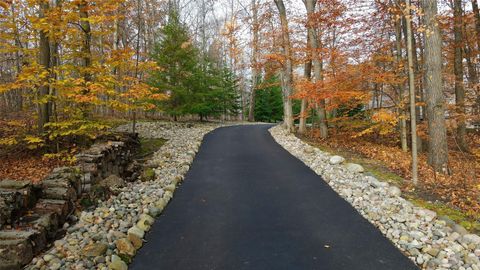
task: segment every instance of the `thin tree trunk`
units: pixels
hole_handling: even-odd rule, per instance
[[[49,87],[47,84],[43,84],[39,87],[38,94],[38,131],[43,134],[45,124],[49,122],[50,117],[48,107],[48,101],[44,100],[49,92]],[[51,63],[50,46],[50,42],[47,31],[41,30],[39,33],[39,63],[42,68],[50,72]],[[44,18],[49,9],[49,5],[48,2],[44,1],[40,2],[39,17]]]
[[[400,122],[399,120],[400,128],[400,136],[402,151],[407,152],[408,151],[407,136],[407,130],[406,113],[404,105],[404,100],[405,86],[403,82],[398,86],[399,104],[399,108]],[[397,66],[401,65],[402,60],[401,31],[401,21],[396,20],[395,24],[396,44],[396,58]]]
[[[413,53],[412,38],[411,19],[410,4],[410,0],[406,0],[406,8],[407,12],[405,13],[407,25],[407,46],[408,68],[409,81],[410,99],[410,105],[411,139],[412,143],[411,147],[412,161],[412,181],[414,185],[418,185],[418,164],[417,143],[416,108],[415,82],[414,71]]]
[[[446,173],[448,172],[448,151],[445,112],[445,100],[443,92],[442,67],[441,35],[437,20],[437,0],[421,0],[422,8],[424,12],[424,22],[426,29],[424,36],[425,44],[424,54],[425,76],[424,80],[426,93],[427,112],[429,140],[428,149],[428,161],[435,171]]]
[[[456,102],[457,120],[456,139],[460,150],[468,152],[468,145],[465,139],[466,134],[465,109],[465,92],[463,83],[463,57],[462,53],[463,43],[463,31],[462,33],[463,22],[462,15],[463,17],[462,4],[462,0],[454,0],[454,47],[455,45],[454,54],[454,64],[455,86],[455,98]]]
[[[312,64],[311,53],[309,52],[311,48],[310,47],[309,45],[311,37],[310,33],[308,33],[307,36],[307,60],[304,66],[304,76],[307,81],[311,81]],[[299,132],[300,134],[304,134],[306,130],[307,108],[307,101],[306,97],[303,97],[301,101],[301,110],[300,115]]]
[[[290,41],[289,29],[285,6],[283,0],[274,0],[275,3],[279,12],[280,19],[282,28],[282,44],[283,52],[285,57],[285,61],[283,64],[282,85],[284,105],[284,123],[285,127],[288,131],[292,132],[294,128],[293,123],[293,117],[291,96],[293,89],[293,66],[291,57],[292,57]]]
[[[19,49],[23,48],[22,47],[22,44],[20,38],[18,26],[16,19],[17,15],[16,14],[15,6],[15,2],[12,2],[11,5],[12,19],[12,23],[14,27],[14,39],[15,39],[14,43],[17,50],[15,50],[15,56],[16,74],[17,77],[20,74],[22,69],[21,64],[21,57]],[[18,98],[18,102],[16,104],[19,111],[23,109],[23,89],[20,89],[15,91],[16,94]]]
[[[82,52],[82,66],[84,69],[82,73],[85,81],[85,83],[92,81],[90,69],[92,63],[91,54],[91,45],[92,37],[91,28],[89,20],[88,9],[88,3],[84,0],[82,0],[78,5],[79,10],[80,22],[81,27],[83,32],[84,32],[84,36],[81,50]],[[87,91],[89,90],[84,90]]]
[[[252,28],[253,32],[253,36],[252,49],[253,49],[252,56],[252,84],[250,98],[249,111],[248,120],[251,122],[255,121],[254,117],[256,88],[257,88],[258,78],[259,74],[258,61],[258,55],[259,47],[258,49],[259,37],[259,30],[258,13],[257,0],[252,0],[253,25]]]

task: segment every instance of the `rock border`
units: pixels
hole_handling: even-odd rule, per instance
[[[276,126],[268,130],[276,142],[293,155],[303,162],[320,176],[341,196],[355,208],[365,218],[374,225],[397,247],[414,262],[423,269],[437,269],[480,270],[480,235],[470,234],[464,229],[447,218],[437,216],[435,212],[416,206],[401,197],[401,191],[398,187],[390,185],[364,173],[364,169],[360,164],[346,163],[343,157],[331,155],[307,144],[280,126]]]
[[[183,180],[191,165],[205,135],[218,128],[228,126],[249,124],[232,122],[222,123],[186,123],[164,122],[142,122],[137,124],[136,130],[142,138],[160,138],[168,140],[144,166],[153,169],[155,175],[153,180],[143,182],[139,180],[129,183],[124,187],[117,189],[117,194],[104,201],[98,201],[97,208],[92,211],[83,211],[76,215],[80,217],[76,224],[68,228],[65,237],[54,242],[53,247],[42,255],[35,257],[25,269],[76,269],[125,270],[137,252],[143,245],[145,236],[150,229],[155,220],[163,211],[172,198],[177,187]],[[123,125],[116,130],[123,132],[130,131],[132,125]]]

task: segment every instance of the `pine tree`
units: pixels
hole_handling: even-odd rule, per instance
[[[255,110],[254,108],[255,116],[255,120],[262,122],[270,122],[275,123],[283,120],[283,105],[282,90],[279,85],[279,80],[277,77],[273,77],[260,84],[269,85],[273,85],[268,87],[260,89],[255,92]]]
[[[191,111],[192,107],[189,101],[193,100],[192,96],[194,89],[199,81],[198,74],[198,51],[192,43],[186,26],[180,22],[177,14],[173,12],[169,18],[169,22],[162,30],[162,39],[155,47],[152,57],[157,63],[160,69],[152,73],[151,80],[151,84],[158,89],[160,93],[166,94],[170,97],[159,104],[162,109],[176,119],[177,116],[185,114]]]
[[[238,100],[236,80],[231,71],[225,68],[218,68],[222,65],[214,62],[206,55],[200,55],[200,51],[192,43],[187,29],[179,20],[177,14],[171,13],[169,22],[162,30],[163,38],[156,46],[152,56],[160,68],[152,73],[151,83],[160,92],[166,94],[170,97],[159,104],[161,108],[176,119],[179,115],[198,115],[202,121],[210,116],[231,115],[238,113]]]

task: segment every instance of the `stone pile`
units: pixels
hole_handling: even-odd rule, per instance
[[[20,181],[6,180],[0,181],[0,269],[18,269],[31,261],[33,257],[43,251],[51,241],[64,233],[69,224],[75,222],[76,218],[72,214],[77,200],[82,196],[91,197],[89,193],[93,185],[101,184],[105,177],[118,174],[127,178],[133,178],[138,173],[133,171],[129,165],[132,161],[133,153],[138,145],[138,140],[136,136],[116,134],[108,142],[98,143],[78,156],[78,166],[57,168],[39,184],[33,184],[29,181]]]
[[[34,185],[27,181],[21,181],[5,180],[0,182],[1,201],[7,201],[8,203],[1,206],[2,213],[7,213],[7,218],[2,214],[2,227],[0,231],[0,269],[17,269],[31,260],[35,254],[39,253],[46,247],[47,243],[55,238],[60,233],[58,229],[62,226],[73,209],[75,201],[81,192],[80,187],[80,174],[73,168],[56,168],[40,185]]]
[[[120,175],[128,181],[134,181],[138,176],[138,169],[131,167],[133,155],[139,146],[138,136],[130,133],[117,133],[105,138],[109,140],[105,144],[105,142],[96,143],[87,150],[76,156],[78,168],[84,173],[82,181],[82,188],[83,192],[89,192],[93,186],[111,175]]]
[[[275,140],[288,151],[302,161],[325,180],[332,188],[355,208],[359,213],[373,224],[407,256],[423,269],[443,269],[476,270],[480,269],[480,236],[468,233],[464,228],[445,217],[438,217],[435,212],[418,207],[401,197],[401,190],[364,173],[364,169],[361,165],[350,163],[345,163],[345,158],[338,156],[333,156],[309,145],[287,132],[282,127],[278,126],[269,130]]]
[[[128,183],[123,187],[119,187],[117,194],[104,201],[99,201],[96,209],[79,213],[79,219],[77,223],[66,228],[66,235],[61,239],[55,241],[53,247],[44,254],[34,258],[26,269],[127,269],[129,263],[137,251],[143,244],[145,235],[150,229],[155,217],[159,216],[172,197],[176,187],[180,184],[194,159],[204,135],[219,126],[215,124],[184,124],[155,122],[157,123],[138,123],[137,130],[142,138],[161,138],[169,140],[153,156],[147,163],[148,167],[152,168],[154,172],[153,180],[148,182],[137,181]],[[119,131],[128,131],[130,126],[119,127]]]

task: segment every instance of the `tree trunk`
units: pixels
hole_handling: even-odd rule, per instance
[[[83,32],[84,32],[84,36],[81,50],[82,54],[82,67],[85,69],[82,71],[85,83],[92,81],[90,69],[92,63],[91,50],[91,46],[92,36],[90,23],[88,20],[89,17],[88,12],[88,3],[84,0],[82,0],[78,5],[79,10],[80,22],[81,27]],[[84,90],[87,91],[89,90]]]
[[[411,147],[412,155],[412,181],[414,185],[418,185],[418,164],[417,143],[416,108],[415,80],[414,74],[413,49],[412,40],[413,36],[412,34],[411,19],[410,4],[410,0],[407,0],[406,3],[406,13],[405,13],[407,25],[407,47],[408,67],[410,98],[410,105],[411,139],[412,143]]]
[[[406,111],[404,105],[405,86],[403,82],[398,86],[399,104],[399,111],[400,119],[399,123],[400,129],[400,136],[402,151],[407,152],[408,151],[407,136],[407,132]],[[401,65],[402,59],[402,48],[401,43],[402,45],[401,35],[402,31],[401,30],[401,21],[397,20],[395,21],[396,47],[396,58],[397,66]]]
[[[421,0],[422,7],[424,12],[424,22],[426,29],[426,33],[424,34],[425,44],[424,54],[425,76],[424,80],[426,95],[429,142],[428,147],[428,163],[438,172],[448,173],[448,154],[447,137],[445,115],[445,99],[443,93],[442,66],[441,35],[437,20],[437,0]]]
[[[315,10],[316,0],[303,0],[306,7],[308,20],[307,21],[307,25],[308,33],[310,36],[310,45],[312,53],[312,60],[314,72],[314,80],[317,84],[323,80],[322,72],[323,66],[322,68],[321,56],[318,49],[320,49],[318,36],[315,28],[312,22],[312,17],[314,16]],[[328,129],[327,120],[325,99],[320,99],[317,109],[319,119],[319,123],[320,133],[321,138],[328,138]]]
[[[258,49],[259,37],[259,32],[258,13],[257,0],[252,0],[253,26],[252,28],[253,32],[252,50],[253,48],[252,57],[252,84],[250,98],[249,110],[248,121],[253,122],[255,121],[254,117],[255,103],[255,97],[258,80],[259,73],[258,62],[258,55],[259,47]]]
[[[292,132],[294,128],[293,121],[293,117],[291,97],[290,97],[293,91],[293,66],[291,57],[292,57],[290,40],[289,29],[285,6],[283,0],[274,0],[275,3],[279,12],[280,20],[282,28],[282,45],[285,61],[283,64],[282,85],[284,105],[284,124],[286,129]]]
[[[466,134],[465,109],[465,92],[463,83],[463,57],[462,53],[463,47],[463,31],[462,33],[463,22],[462,15],[463,17],[462,4],[462,0],[455,0],[454,3],[454,63],[455,89],[455,95],[457,118],[456,140],[460,150],[468,152],[468,145],[465,139]]]
[[[88,1],[82,0],[78,4],[78,8],[80,20],[80,25],[83,32],[83,39],[81,47],[81,64],[82,68],[81,73],[84,79],[83,86],[82,94],[86,95],[90,92],[89,88],[89,84],[92,80],[92,75],[90,70],[92,63],[91,46],[92,36],[90,23],[88,19],[89,18],[88,9]],[[90,104],[84,103],[81,105],[82,113],[83,118],[88,118],[90,115]]]
[[[415,36],[413,32],[413,24],[410,18],[410,26],[412,30],[410,32],[412,45],[413,61],[414,72],[419,75],[420,71],[418,61],[417,52],[417,48]],[[425,111],[424,106],[416,106],[416,116],[417,126],[420,121]],[[416,98],[416,102],[424,102],[424,90],[421,83],[417,89],[419,93]],[[422,142],[422,138],[419,136],[417,136],[417,147],[418,151],[423,151]],[[404,36],[407,37],[407,22],[405,17],[402,19]],[[406,38],[405,40],[405,45],[408,46]],[[402,4],[406,1],[402,0]],[[423,49],[419,46],[421,51]]]
[[[17,50],[15,50],[15,61],[16,71],[15,69],[16,75],[14,76],[18,76],[21,73],[22,69],[21,65],[22,57],[19,50],[18,49],[22,48],[22,44],[20,38],[20,37],[17,20],[16,19],[17,16],[15,6],[15,2],[12,2],[11,5],[12,19],[12,23],[14,27],[14,43]],[[20,89],[15,91],[17,98],[17,103],[16,101],[17,109],[19,111],[23,109],[23,89]]]
[[[38,131],[43,134],[45,124],[49,122],[50,114],[49,116],[48,102],[49,101],[45,100],[49,92],[49,87],[47,83],[43,83],[39,88],[38,93]],[[47,31],[41,30],[39,33],[39,65],[50,73],[51,62],[50,47],[50,42]],[[39,17],[44,18],[49,9],[49,4],[45,1],[40,2]]]
[[[307,60],[304,66],[304,76],[306,80],[310,81],[311,79],[312,64],[311,53],[309,53],[310,47],[309,45],[311,37],[309,32],[307,35]],[[306,121],[307,111],[306,113],[307,107],[307,101],[306,97],[303,97],[301,101],[301,110],[300,115],[299,132],[300,134],[304,134],[306,130]]]

